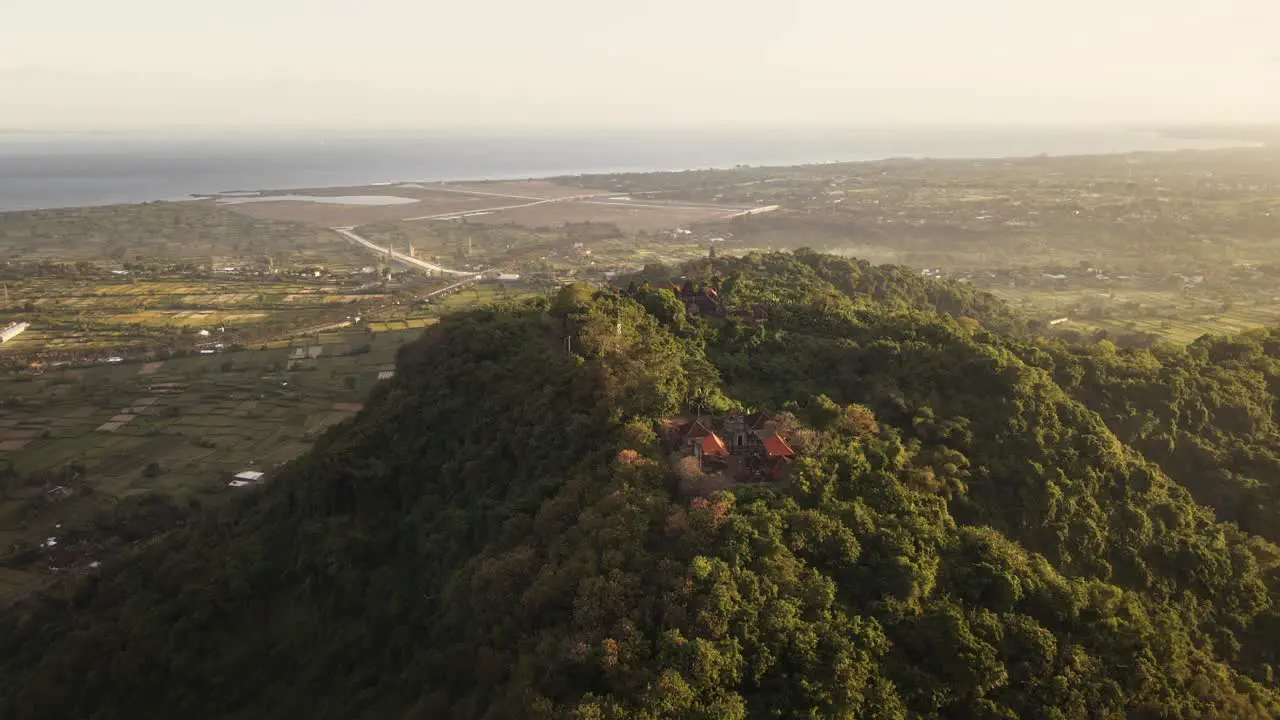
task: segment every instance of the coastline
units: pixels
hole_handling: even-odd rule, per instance
[[[204,193],[193,193],[179,201],[255,195],[264,196],[293,192],[389,188],[411,184],[436,185],[463,183],[473,184],[524,181],[581,181],[588,178],[621,175],[638,175],[732,171],[736,170],[775,171],[826,166],[870,164],[883,162],[946,161],[956,162],[1018,160],[1041,158],[1081,158],[1193,152],[1263,150],[1280,143],[1276,139],[1271,142],[1249,137],[1228,137],[1206,131],[1202,133],[1190,131],[1184,136],[1171,131],[1143,129],[1133,131],[1135,135],[1144,135],[1177,141],[1192,141],[1212,143],[1213,147],[1186,147],[1152,150],[1123,150],[1112,152],[1010,154],[1006,155],[891,155],[805,162],[785,163],[718,165],[714,166],[622,167],[573,171],[550,171],[498,176],[460,176],[444,178],[379,180],[362,183],[315,186],[244,188]],[[1276,138],[1280,139],[1280,127],[1274,131]]]
[[[1263,150],[1270,148],[1270,144],[1240,139],[1241,144],[1207,148],[1185,148],[1165,150],[1139,150],[1109,153],[1056,154],[940,157],[898,155],[850,160],[837,160],[784,164],[746,164],[703,167],[625,168],[576,172],[499,176],[478,176],[437,179],[405,179],[357,184],[240,189],[205,193],[192,193],[186,197],[139,202],[188,202],[233,199],[243,202],[266,201],[281,195],[300,193],[335,193],[339,191],[366,192],[391,191],[398,187],[417,186],[427,190],[433,185],[471,184],[475,185],[542,181],[589,186],[590,178],[624,176],[743,171],[783,171],[826,166],[851,166],[890,162],[962,162],[1104,157],[1116,157],[1169,154],[1192,152],[1200,153]],[[1218,142],[1220,138],[1198,138]]]
[[[1280,126],[1257,125],[1253,126],[1206,126],[1160,128],[1155,131],[1162,136],[1175,140],[1210,140],[1231,141],[1252,144],[1248,146],[1260,149],[1264,149],[1280,147]]]
[[[1254,133],[1206,127],[1095,131],[1090,129],[993,129],[955,131],[962,134],[913,135],[913,130],[860,131],[849,135],[744,138],[713,138],[698,136],[604,140],[490,138],[469,140],[392,138],[358,141],[297,139],[273,145],[265,141],[243,144],[150,144],[136,139],[126,143],[81,141],[40,145],[0,144],[0,159],[16,157],[16,175],[0,177],[0,212],[65,209],[160,202],[197,202],[207,198],[254,192],[266,195],[303,191],[329,192],[345,188],[385,189],[404,184],[477,183],[522,180],[574,181],[603,176],[739,170],[766,170],[893,161],[964,161],[1103,156],[1158,153],[1256,150],[1274,146]],[[230,162],[218,153],[259,151],[225,174],[237,176],[211,188],[218,179],[201,177],[202,162],[217,172]],[[54,199],[64,189],[58,183],[76,184],[78,164],[99,163],[90,178],[104,189],[71,187],[76,198]],[[128,168],[138,165],[151,174],[129,186],[130,176],[112,177],[112,163]],[[439,168],[435,173],[421,173],[423,167]],[[297,169],[280,168],[290,162],[297,162]],[[248,179],[262,173],[261,184]]]

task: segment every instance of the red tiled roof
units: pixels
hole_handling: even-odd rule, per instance
[[[794,457],[795,451],[781,437],[776,434],[763,436],[762,440],[767,457],[783,457],[787,458]]]
[[[703,456],[722,457],[726,457],[730,454],[728,448],[720,437],[714,433],[701,439]]]

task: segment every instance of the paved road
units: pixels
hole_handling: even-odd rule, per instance
[[[727,217],[735,217],[747,214],[754,214],[768,210],[727,206],[666,204],[613,200],[590,199],[610,196],[608,195],[590,195],[561,198],[538,199],[527,203],[450,212],[435,215],[406,218],[403,221],[436,220],[448,220],[518,209],[553,203],[574,202],[590,205],[613,206],[623,207],[727,213]]]
[[[539,199],[532,202],[514,205],[496,207],[480,208],[444,213],[433,215],[404,218],[404,221],[435,220],[446,220],[476,215],[482,215],[490,213],[516,209],[556,202],[556,199]]]
[[[492,207],[481,207],[432,215],[404,218],[404,221],[435,220],[450,220],[470,216],[517,209],[552,203],[589,201],[600,198],[615,197],[619,193],[590,193],[571,196],[548,198],[469,190],[428,186],[430,190],[450,192],[480,196],[527,200],[531,202],[504,206]]]
[[[781,205],[772,205],[766,206],[758,207],[742,211],[729,216],[729,219],[740,217],[769,213],[781,209]]]
[[[725,206],[689,205],[646,203],[612,199],[619,197],[618,193],[594,193],[554,198],[534,198],[530,196],[513,195],[435,186],[427,186],[432,190],[474,195],[529,200],[525,203],[496,207],[480,208],[407,218],[403,221],[434,220],[448,220],[471,216],[561,202],[581,202],[585,204],[655,208],[681,210],[719,211],[727,212],[725,219],[770,212],[780,209],[777,205],[754,208]],[[378,246],[372,242],[356,234],[353,227],[333,227],[332,230],[378,254],[425,270],[458,276],[479,277],[482,273],[451,269]]]
[[[542,200],[547,198],[532,196],[520,195],[505,193],[498,193],[455,188],[437,185],[425,185],[424,189],[437,192],[449,192],[470,195],[529,200]]]
[[[756,208],[715,205],[640,202],[618,199],[621,193],[588,193],[580,195],[551,198],[474,190],[434,185],[428,185],[426,189],[439,192],[449,192],[477,196],[514,199],[529,201],[524,203],[492,207],[483,207],[424,216],[404,218],[404,221],[439,220],[450,220],[536,206],[545,204],[565,202],[579,202],[587,204],[659,209],[705,211],[726,213],[726,219],[776,210],[779,206],[770,206],[766,208]],[[633,195],[641,195],[646,193],[640,192]]]
[[[331,330],[344,328],[354,325],[351,320],[339,322],[322,324],[290,331],[275,337],[294,337],[319,333]]]
[[[701,211],[708,212],[739,213],[743,211],[750,211],[751,209],[738,206],[718,205],[692,205],[669,203],[652,203],[625,201],[597,200],[585,200],[583,204],[659,209]]]
[[[471,277],[464,280],[428,293],[423,296],[429,298],[469,285],[477,281],[478,277]]]
[[[434,272],[459,276],[465,276],[478,278],[482,273],[451,269],[397,252],[378,245],[354,233],[352,227],[335,227],[330,229],[383,257],[389,257],[400,262]]]

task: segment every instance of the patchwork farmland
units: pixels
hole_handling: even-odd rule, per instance
[[[365,330],[310,335],[264,350],[57,371],[0,378],[0,597],[27,590],[51,576],[81,569],[108,556],[109,545],[94,528],[120,503],[163,496],[180,505],[217,503],[244,491],[227,485],[233,474],[247,469],[268,473],[305,452],[321,433],[355,414],[374,385],[391,374],[397,349],[421,330]],[[425,326],[426,318],[411,323]]]

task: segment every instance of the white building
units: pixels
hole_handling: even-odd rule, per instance
[[[0,343],[6,342],[16,337],[29,328],[29,323],[25,322],[13,322],[8,325],[2,330],[0,330]]]
[[[250,485],[259,484],[262,482],[265,474],[259,471],[245,470],[234,475],[233,480],[228,484],[232,487],[242,487]]]

